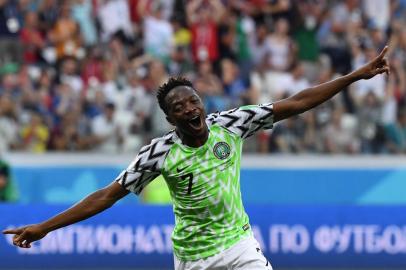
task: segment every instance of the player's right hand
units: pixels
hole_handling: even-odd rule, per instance
[[[13,244],[16,246],[23,248],[30,248],[32,242],[39,240],[46,236],[47,234],[39,225],[35,224],[34,225],[30,225],[18,228],[5,230],[1,233],[6,234],[13,234]]]

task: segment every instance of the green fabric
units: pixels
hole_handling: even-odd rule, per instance
[[[161,174],[162,174],[168,186],[174,207],[175,221],[175,226],[172,236],[174,252],[179,259],[187,261],[202,259],[217,254],[231,246],[243,238],[253,234],[249,224],[249,220],[242,203],[240,189],[240,162],[243,140],[251,136],[261,129],[271,129],[273,125],[273,106],[271,102],[266,104],[245,106],[227,111],[211,114],[206,117],[206,123],[209,129],[209,136],[204,145],[196,148],[189,147],[183,144],[176,131],[172,131],[161,137],[153,139],[150,144],[141,148],[138,154],[126,170],[121,172],[116,181],[128,190],[136,194],[140,194],[144,188]]]
[[[298,56],[300,60],[302,60],[313,61],[313,62],[318,60],[319,52],[319,48],[318,43],[316,37],[316,31],[314,30],[308,30],[304,28],[300,28],[295,32],[294,37],[295,40],[298,46]]]
[[[155,179],[146,187],[144,189],[142,195],[142,200],[144,203],[153,204],[169,204],[171,203],[171,199],[169,190],[167,184],[161,174],[160,176],[159,176]]]
[[[250,222],[244,209],[241,198],[239,178],[240,170],[240,161],[243,141],[241,137],[218,125],[212,125],[210,129],[209,137],[206,143],[198,148],[192,148],[176,142],[172,147],[164,163],[164,177],[169,187],[173,201],[176,220],[176,225],[172,236],[174,251],[178,258],[190,261],[211,256],[231,246],[252,232],[245,227]],[[200,234],[203,230],[206,234]]]
[[[402,127],[399,125],[395,123],[396,124],[390,124],[385,127],[386,132],[388,139],[398,146],[398,148],[402,150],[406,149],[406,127]]]
[[[238,53],[238,58],[240,61],[250,59],[251,55],[251,54],[248,42],[247,36],[242,27],[242,21],[243,20],[239,19],[236,26],[237,30]]]

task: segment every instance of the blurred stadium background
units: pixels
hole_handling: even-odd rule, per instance
[[[125,0],[0,0],[0,174],[7,177],[0,178],[0,229],[41,221],[112,181],[131,160],[142,145],[171,129],[155,101],[156,88],[171,76],[183,75],[193,81],[209,113],[247,104],[263,103],[281,99],[307,87],[327,81],[361,66],[388,43],[391,74],[356,83],[323,105],[302,115],[278,123],[271,132],[261,132],[245,142],[241,178],[243,198],[256,234],[275,269],[406,269],[406,76],[406,1],[398,0]],[[0,269],[172,269],[172,257],[169,237],[173,220],[168,192],[162,179],[156,179],[139,198],[129,195],[112,208],[98,217],[53,233],[28,252],[18,250],[10,244],[10,238],[0,236]]]

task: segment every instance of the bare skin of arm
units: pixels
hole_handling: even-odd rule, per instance
[[[46,236],[49,232],[89,218],[109,208],[117,201],[125,196],[130,192],[123,188],[120,184],[113,182],[108,186],[91,194],[70,208],[43,222],[42,223],[30,225],[14,229],[4,230],[2,234],[13,234],[13,244],[22,248],[30,248],[32,242],[36,241]]]
[[[294,115],[300,114],[317,106],[331,98],[349,85],[361,79],[369,79],[379,74],[385,73],[389,74],[389,66],[387,61],[384,57],[388,50],[388,47],[385,47],[378,56],[360,68],[348,74],[331,81],[304,90],[290,97],[274,103],[274,122],[282,120]]]
[[[198,9],[201,5],[204,2],[201,0],[193,0],[189,2],[188,3],[186,7],[186,12],[188,25],[195,23],[196,19],[196,14]]]
[[[210,0],[209,3],[211,5],[213,13],[212,16],[213,20],[218,23],[223,15],[225,11],[223,4],[218,0]]]

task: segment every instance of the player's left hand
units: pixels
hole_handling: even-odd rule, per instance
[[[380,74],[384,73],[389,74],[390,71],[388,61],[385,57],[386,54],[388,50],[388,46],[385,46],[378,56],[360,68],[355,71],[354,72],[357,78],[362,79],[369,79],[379,74]]]

